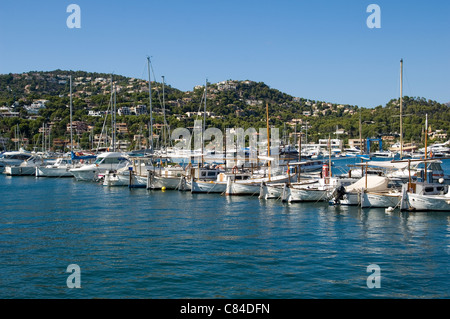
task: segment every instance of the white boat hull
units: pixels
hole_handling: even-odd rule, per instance
[[[269,199],[279,199],[282,195],[284,187],[285,184],[277,184],[273,185],[263,185],[262,187],[263,189],[259,191],[263,191],[260,194],[260,198]]]
[[[186,183],[187,185],[190,189],[192,193],[224,193],[226,190],[227,185],[226,182],[208,181],[187,181]]]
[[[356,206],[360,205],[360,193],[347,193],[342,197],[344,198],[340,200],[338,204],[340,205],[347,206]],[[332,203],[335,204],[337,203]]]
[[[11,176],[33,176],[35,175],[36,167],[32,166],[6,166],[4,172],[4,174]]]
[[[36,167],[35,172],[35,176],[38,177],[73,177],[69,167],[65,168],[44,167]]]
[[[450,197],[442,195],[423,195],[408,193],[408,198],[409,206],[415,210],[420,211],[450,211]]]
[[[230,196],[233,195],[248,195],[252,196],[261,194],[261,183],[264,182],[269,184],[267,185],[274,184],[285,183],[289,181],[289,177],[284,175],[279,175],[281,176],[276,176],[270,179],[266,178],[260,178],[248,181],[233,181],[230,179],[228,179],[225,194]],[[293,181],[297,178],[295,174],[291,177],[291,181]]]
[[[86,170],[78,170],[74,169],[70,170],[71,174],[74,176],[77,181],[94,181],[99,178],[98,177],[99,174],[103,174],[105,171],[106,170],[102,171],[98,169],[92,168],[94,169]]]
[[[166,177],[156,176],[154,175],[147,179],[146,189],[162,189],[164,188],[169,190],[170,189],[174,190],[179,188],[182,182],[182,178],[180,177]]]
[[[232,182],[230,186],[226,188],[226,195],[256,195],[260,193],[260,185],[258,184],[246,184],[236,183]]]
[[[380,193],[371,192],[363,194],[363,199],[361,202],[361,208],[387,208],[392,207],[394,208],[400,205],[401,197],[401,193]]]
[[[293,202],[310,202],[327,201],[329,198],[328,193],[329,195],[329,190],[325,189],[317,189],[298,188],[288,187],[286,190],[286,194],[283,199],[284,201]]]
[[[116,152],[106,152],[97,156],[97,161],[93,164],[88,164],[84,166],[77,168],[71,169],[70,171],[75,178],[79,181],[95,181],[99,179],[108,171],[117,171],[124,168],[128,166],[129,162],[126,157],[122,153]]]
[[[103,186],[111,187],[122,186],[127,186],[131,188],[142,188],[146,187],[147,183],[147,177],[144,177],[136,175],[132,175],[131,180],[130,182],[130,176],[128,172],[128,174],[114,173],[106,173],[104,176]]]

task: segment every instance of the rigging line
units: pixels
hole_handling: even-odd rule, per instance
[[[158,86],[156,86],[156,88],[159,104],[160,102],[161,107],[163,107],[165,108],[165,105],[164,107],[162,102],[161,98],[161,95]],[[150,60],[150,67],[153,73],[154,78],[155,80],[155,84],[157,83],[156,80],[156,75],[154,70],[153,65]],[[167,126],[167,121],[165,118],[163,121],[163,125],[166,126]],[[168,135],[168,132],[165,132],[165,135]],[[151,95],[151,92],[150,93]]]
[[[405,96],[413,96],[412,91],[413,93],[413,91],[409,82],[407,75],[407,74],[404,70],[403,75],[403,77],[407,85],[409,93],[410,94]],[[404,96],[406,95],[404,94],[403,94]]]
[[[152,62],[150,60],[150,67],[153,73],[155,85],[157,83],[156,79],[156,75],[154,70]],[[162,103],[160,93],[158,87],[159,86],[156,86],[156,90],[158,95],[158,99],[161,106],[162,106]]]
[[[205,91],[202,95],[198,110],[197,111],[196,118],[194,119],[198,120],[199,118],[199,117],[198,113],[202,111],[200,110],[203,109],[204,105],[203,107],[203,102],[205,98],[205,93],[206,93]],[[203,129],[203,124],[202,127]],[[203,119],[202,120],[203,122]]]
[[[99,140],[97,146],[96,152],[98,155],[98,149],[99,151],[100,144],[102,140],[103,131],[104,131],[107,118],[107,116],[109,109],[111,105],[112,104],[109,104],[105,115],[105,119],[103,124],[102,129]]]
[[[197,109],[197,113],[195,119],[196,120],[198,120],[199,116],[198,114],[200,111],[200,109],[204,106],[202,106],[204,95],[204,94],[203,92],[201,99],[198,110]],[[195,134],[191,134],[190,137],[189,141],[189,145],[192,145],[193,137],[194,137],[193,135]],[[195,125],[194,128],[195,130]]]

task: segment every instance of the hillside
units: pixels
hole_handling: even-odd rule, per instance
[[[269,104],[270,124],[279,128],[282,136],[301,131],[306,132],[308,141],[316,141],[320,138],[340,138],[346,140],[359,137],[359,119],[361,115],[363,138],[387,135],[399,135],[399,99],[390,100],[385,106],[368,109],[322,101],[316,101],[288,95],[261,82],[228,80],[217,83],[208,83],[207,106],[207,127],[215,127],[224,130],[231,127],[257,128],[266,127],[266,104]],[[42,139],[43,127],[51,127],[50,137],[59,141],[67,138],[67,125],[69,121],[69,75],[72,75],[73,86],[73,120],[82,123],[76,137],[83,148],[91,146],[102,130],[105,121],[104,117],[110,106],[111,94],[111,74],[56,70],[47,72],[35,71],[19,74],[8,74],[0,75],[0,135],[9,148],[13,147],[12,141],[18,126],[22,136],[28,139],[28,148],[38,145]],[[117,122],[124,123],[118,137],[127,142],[130,149],[136,147],[136,135],[149,136],[147,125],[150,119],[149,112],[148,81],[116,75],[112,75],[116,93],[116,104],[119,111]],[[198,111],[202,112],[204,107],[204,86],[197,86],[191,91],[182,91],[165,84],[152,82],[152,100],[155,134],[161,135],[160,125],[164,122],[164,114],[171,131],[177,127],[192,127]],[[450,106],[422,98],[404,97],[403,109],[404,119],[403,124],[405,141],[413,140],[421,142],[426,113],[432,130],[442,134],[438,136],[441,140],[450,129]]]

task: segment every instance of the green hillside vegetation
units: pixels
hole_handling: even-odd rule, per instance
[[[372,109],[349,105],[340,105],[328,102],[290,96],[261,82],[228,80],[220,83],[208,83],[208,90],[206,110],[213,113],[206,117],[206,127],[216,127],[223,131],[227,128],[240,127],[245,129],[252,127],[257,129],[266,127],[266,104],[269,105],[270,125],[279,128],[282,136],[295,132],[307,133],[308,142],[316,142],[321,138],[341,138],[346,142],[350,139],[359,137],[359,122],[361,117],[363,138],[372,138],[399,134],[399,99],[393,99],[386,104]],[[111,74],[56,70],[48,72],[34,71],[21,74],[8,74],[0,75],[0,137],[10,141],[4,146],[9,149],[14,147],[13,139],[18,126],[21,136],[29,139],[28,150],[40,145],[42,137],[38,130],[44,125],[52,124],[51,139],[67,139],[69,135],[66,128],[70,120],[69,107],[69,75],[73,76],[73,120],[86,122],[92,129],[75,137],[82,148],[90,148],[93,135],[101,133],[105,118],[88,115],[90,111],[106,111],[111,107]],[[154,124],[163,124],[163,99],[165,104],[166,120],[170,130],[180,127],[193,128],[195,118],[203,119],[197,116],[187,116],[188,112],[202,112],[204,107],[204,86],[199,86],[190,91],[184,92],[165,84],[163,97],[163,84],[152,82],[152,101]],[[426,113],[428,116],[428,122],[432,130],[440,130],[447,134],[450,130],[450,106],[431,100],[415,97],[403,97],[403,128],[405,141],[423,142],[423,133]],[[149,106],[148,91],[148,81],[113,75],[113,80],[117,88],[116,101],[116,109],[141,105]],[[134,135],[141,134],[148,137],[149,112],[143,115],[117,115],[117,122],[127,124],[128,133],[119,134],[118,138],[131,141],[130,149],[135,148]],[[41,109],[33,118],[25,108],[37,100],[46,100],[45,109]],[[17,117],[7,117],[8,110],[19,113]],[[337,129],[344,129],[343,135],[335,135]],[[157,127],[155,133],[160,133]]]

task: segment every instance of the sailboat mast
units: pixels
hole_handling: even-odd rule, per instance
[[[117,134],[116,125],[116,118],[117,112],[116,105],[117,101],[116,92],[116,86],[114,83],[114,114],[113,131],[114,137],[113,150],[115,153],[116,149],[116,132]]]
[[[360,155],[364,154],[363,153],[362,136],[362,131],[361,114],[361,110],[360,108],[359,117],[359,139]],[[371,150],[367,150],[368,154],[370,151]]]
[[[332,163],[331,158],[331,139],[329,135],[328,141],[328,145],[329,159],[329,176],[332,177],[331,168]]]
[[[400,159],[402,159],[403,155],[403,125],[402,120],[403,114],[403,97],[402,99],[403,93],[403,59],[401,59],[400,64]]]
[[[266,103],[266,113],[267,131],[267,153],[268,157],[270,158],[270,133],[269,122],[269,118],[268,103]],[[270,172],[271,174],[271,169],[270,160],[269,158],[268,162],[268,177],[270,182],[271,177]]]
[[[72,107],[73,109],[72,102],[72,75],[69,76],[70,80],[70,129],[71,147],[71,152],[73,152],[73,134],[72,117]]]
[[[206,114],[207,96],[207,78],[205,81],[205,91],[204,106],[203,119],[202,136],[202,167],[204,164],[204,135],[206,127]]]
[[[44,154],[45,150],[45,123],[43,123],[42,128],[42,133],[43,131],[42,138],[42,151]],[[17,131],[16,133],[16,140],[17,138]],[[18,148],[17,149],[18,151]]]
[[[167,154],[167,150],[166,137],[167,133],[166,122],[165,103],[165,78],[166,77],[162,76],[163,86],[163,123],[163,135],[164,147],[166,151],[166,155]]]
[[[43,149],[44,153],[47,151],[47,136],[46,132],[47,130],[47,126],[44,122],[44,151]]]
[[[148,55],[147,57],[148,72],[149,86],[149,102],[150,122],[150,131],[149,135],[150,141],[150,149],[152,153],[153,151],[153,127],[152,108],[152,101],[151,82],[150,63],[150,58]]]
[[[113,78],[111,74],[110,82],[111,92],[110,90],[111,96],[110,94],[111,113],[111,136],[112,144],[111,146],[114,152],[115,142],[114,121],[114,115],[115,111],[114,106],[114,102],[113,83]]]
[[[298,145],[298,153],[299,159],[298,157],[299,162],[301,161],[301,157],[302,145],[302,125],[300,128],[299,140]]]
[[[427,143],[428,127],[428,116],[426,113],[425,129],[425,159],[427,159],[428,154],[427,147]]]
[[[426,114],[425,135],[425,160],[427,157],[427,144],[428,128],[428,114]]]

